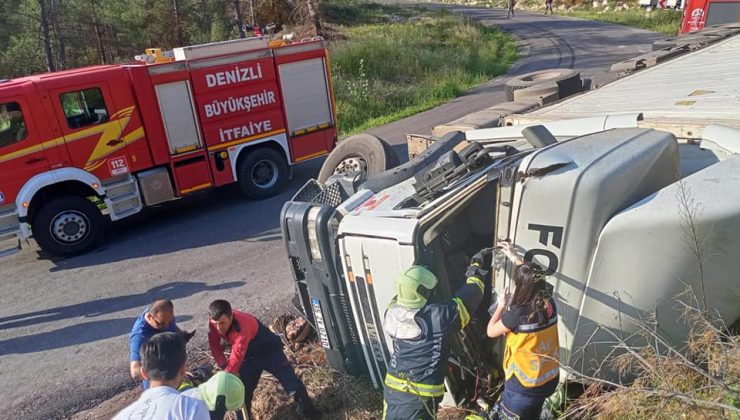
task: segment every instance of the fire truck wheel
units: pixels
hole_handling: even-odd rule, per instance
[[[270,197],[278,193],[284,185],[288,177],[288,166],[283,156],[278,152],[270,148],[260,148],[246,152],[249,153],[240,161],[238,169],[238,184],[244,194],[251,198],[258,199]]]
[[[398,165],[398,159],[388,143],[376,136],[366,133],[351,136],[339,142],[335,149],[331,152],[325,161],[318,175],[318,181],[323,183],[327,181],[330,176],[337,174],[345,174],[358,171],[365,172],[369,175],[377,174]]]
[[[542,70],[529,73],[518,76],[512,77],[505,82],[505,92],[508,101],[514,101],[514,91],[538,85],[555,82],[557,85],[559,98],[565,98],[582,90],[582,83],[579,72],[571,69],[551,69],[547,70]]]
[[[83,253],[95,245],[103,236],[106,226],[106,220],[96,205],[86,198],[79,196],[64,196],[52,200],[41,207],[32,222],[32,232],[35,239],[42,249],[54,255],[69,256]]]

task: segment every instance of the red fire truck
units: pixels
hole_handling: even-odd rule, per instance
[[[697,31],[709,26],[723,24],[740,22],[740,0],[686,0],[680,32],[685,33]]]
[[[140,212],[145,207],[159,204],[201,190],[236,182],[247,197],[262,198],[276,194],[289,178],[290,165],[327,154],[336,144],[336,121],[327,52],[321,39],[276,46],[264,38],[251,38],[175,49],[172,62],[155,64],[104,65],[0,81],[0,241],[14,244],[0,253],[11,253],[20,248],[20,240],[33,235],[41,248],[55,255],[72,255],[90,249],[103,235],[108,219],[115,221]]]

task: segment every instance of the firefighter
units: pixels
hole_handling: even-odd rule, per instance
[[[518,256],[511,243],[502,241],[500,245],[503,252],[516,265],[512,278],[515,288],[513,296],[509,297],[508,290],[501,296],[491,318],[487,328],[487,335],[492,338],[506,335],[503,367],[505,372],[504,390],[497,408],[500,419],[538,419],[544,402],[555,391],[559,381],[559,348],[556,307],[552,294],[552,287],[546,283],[544,275],[537,267]]]
[[[433,303],[428,301],[437,285],[437,277],[426,268],[414,265],[399,275],[396,281],[397,295],[391,302],[384,318],[384,328],[393,340],[393,352],[384,383],[384,419],[433,419],[439,402],[444,393],[444,378],[447,371],[447,362],[450,352],[450,340],[453,335],[465,327],[482,299],[489,272],[491,249],[485,249],[474,256],[466,273],[466,284],[455,293],[453,298],[445,302]]]

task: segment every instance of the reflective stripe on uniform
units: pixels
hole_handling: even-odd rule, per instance
[[[470,276],[472,277],[468,277],[467,282],[467,284],[473,284],[477,285],[480,289],[482,293],[484,292],[485,288],[484,283],[480,278]]]
[[[536,323],[519,325],[517,328],[519,332],[533,332],[539,330],[543,330],[552,325],[556,324],[558,321],[558,317],[551,317],[546,324],[542,325]]]
[[[511,363],[509,367],[505,372],[505,376],[507,379],[511,377],[511,374],[515,374],[525,387],[531,387],[541,385],[546,382],[555,377],[559,372],[559,366],[555,367],[547,372],[541,373],[538,377],[534,378],[530,377],[515,364],[517,363]]]
[[[470,319],[470,315],[465,305],[461,299],[457,297],[454,297],[453,300],[456,304],[458,309],[458,313],[460,317],[461,324],[461,328],[465,329],[465,326],[469,323]]]
[[[425,384],[413,382],[407,379],[401,379],[387,372],[385,379],[385,385],[394,390],[425,397],[436,397],[444,395],[444,384],[434,385]]]

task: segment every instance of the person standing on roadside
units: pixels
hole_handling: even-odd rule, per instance
[[[546,9],[544,14],[546,15],[549,9],[551,15],[553,15],[554,14],[552,6],[553,0],[545,0],[545,3]]]
[[[504,389],[498,408],[499,419],[508,419],[537,420],[545,400],[554,393],[559,381],[559,347],[556,306],[552,294],[552,286],[546,283],[544,274],[533,264],[519,257],[510,242],[500,242],[501,250],[515,265],[512,279],[516,289],[511,297],[508,289],[499,297],[497,305],[487,327],[487,335],[492,338],[505,335],[504,367],[505,375]]]
[[[185,374],[187,357],[184,338],[182,334],[174,332],[163,332],[155,335],[143,344],[140,350],[141,360],[141,374],[149,383],[149,388],[143,392],[138,400],[124,409],[115,416],[112,420],[210,420],[210,416],[207,406],[203,401],[180,394],[177,389]]]
[[[129,336],[130,346],[130,374],[133,379],[138,380],[142,380],[142,384],[145,390],[149,388],[149,381],[141,375],[141,362],[140,351],[143,344],[147,342],[150,338],[159,333],[170,332],[182,334],[185,342],[189,341],[195,333],[195,330],[189,333],[179,329],[175,322],[174,305],[172,301],[167,299],[160,299],[153,302],[137,319],[134,324]]]
[[[225,371],[239,376],[244,386],[244,402],[247,413],[251,418],[251,408],[253,395],[264,370],[272,374],[281,384],[286,392],[297,401],[299,413],[308,418],[317,418],[320,414],[315,408],[302,381],[298,377],[284,353],[282,340],[251,314],[233,310],[227,300],[214,300],[209,306],[209,331],[208,335],[210,350],[217,365]],[[221,339],[226,340],[231,346],[230,356],[227,361],[221,346]]]
[[[512,17],[514,17],[514,8],[516,4],[516,0],[508,0],[507,18]]]

